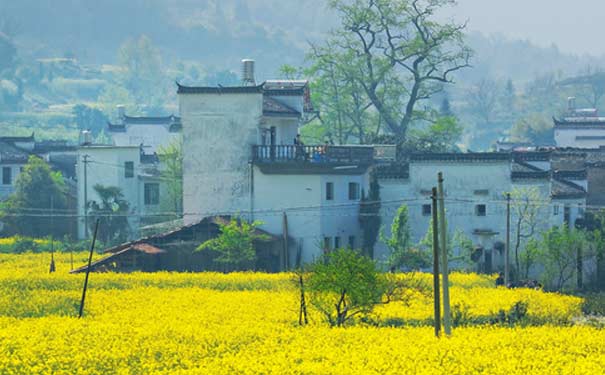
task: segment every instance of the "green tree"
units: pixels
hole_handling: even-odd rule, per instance
[[[183,156],[180,142],[174,141],[164,147],[159,147],[158,152],[159,158],[162,164],[161,171],[162,182],[166,189],[166,194],[164,194],[160,203],[162,207],[162,211],[171,213],[171,217],[178,218],[182,217],[183,180],[183,171],[182,166]]]
[[[256,241],[266,241],[270,238],[268,236],[257,232],[257,227],[263,223],[256,221],[250,223],[236,217],[232,217],[228,223],[219,223],[220,236],[210,239],[201,244],[197,247],[196,251],[214,251],[218,256],[213,260],[231,269],[240,270],[253,269],[257,259],[255,244]]]
[[[359,251],[344,249],[338,249],[324,255],[311,265],[307,283],[307,289],[311,295],[311,302],[324,316],[330,325],[340,327],[345,325],[349,320],[358,315],[371,312],[374,306],[383,302],[383,298],[388,290],[387,278],[380,272],[375,262],[371,259],[362,255]]]
[[[463,129],[455,117],[440,117],[425,129],[411,129],[408,138],[404,144],[403,149],[408,152],[429,152],[433,153],[446,152],[460,152],[459,147],[457,145],[462,135]]]
[[[81,130],[90,130],[95,136],[101,133],[107,125],[108,119],[100,110],[93,108],[87,106],[82,104],[78,104],[73,107],[72,112],[74,116],[77,127]]]
[[[362,250],[364,255],[372,259],[374,258],[374,247],[379,235],[381,223],[380,210],[381,206],[380,201],[380,186],[376,174],[372,173],[370,177],[370,182],[369,191],[367,195],[363,191],[360,206],[360,212],[359,221],[363,234]]]
[[[30,156],[27,164],[17,178],[15,185],[15,190],[4,203],[0,204],[0,219],[6,224],[6,232],[26,236],[39,238],[49,235],[62,236],[67,234],[68,225],[58,225],[59,217],[51,217],[51,206],[55,214],[64,213],[67,207],[66,194],[67,190],[61,173],[52,171],[48,164],[39,157]],[[56,225],[50,225],[54,219]]]
[[[545,207],[541,202],[541,195],[539,189],[535,187],[517,187],[510,193],[511,197],[511,226],[514,249],[514,260],[516,274],[518,280],[521,270],[521,264],[520,253],[526,241],[535,236],[539,227],[546,216]]]
[[[130,228],[128,220],[129,204],[124,198],[120,188],[112,186],[105,186],[97,184],[92,186],[100,201],[90,200],[87,203],[89,218],[90,231],[93,232],[97,219],[99,222],[98,238],[106,245],[109,245],[126,241],[130,232]]]
[[[123,43],[118,52],[118,63],[123,68],[122,81],[124,86],[133,96],[138,104],[146,104],[150,111],[160,111],[166,101],[166,93],[167,89],[160,51],[155,47],[150,39],[147,36],[143,35],[135,39],[130,39]]]
[[[347,0],[331,0],[329,4],[339,17],[341,22],[338,28],[332,31],[325,44],[315,48],[321,50],[321,56],[327,56],[337,72],[355,72],[352,76],[355,83],[363,92],[386,125],[386,130],[395,135],[398,144],[405,140],[408,128],[414,120],[425,118],[429,113],[418,108],[419,104],[441,90],[444,83],[451,83],[453,73],[468,66],[471,53],[464,41],[463,32],[466,24],[439,23],[434,16],[445,7],[455,3],[450,0],[383,0],[375,1]]]
[[[386,238],[384,234],[381,234],[381,240],[386,244],[390,251],[390,255],[388,259],[388,265],[392,270],[407,267],[411,269],[416,269],[428,266],[429,262],[429,258],[427,254],[416,247],[413,247],[409,224],[408,208],[404,203],[398,209],[391,226],[391,234],[390,238]]]
[[[552,119],[545,115],[537,113],[533,113],[519,119],[514,125],[511,131],[511,140],[515,142],[528,142],[537,145],[554,145],[554,131]]]
[[[558,227],[554,227],[543,233],[540,252],[540,260],[544,267],[545,271],[543,281],[554,289],[560,291],[569,286],[569,283],[577,273],[582,261],[583,252],[586,248],[586,237],[584,232],[575,228],[571,229],[564,225]]]

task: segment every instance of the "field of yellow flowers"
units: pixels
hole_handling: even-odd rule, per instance
[[[84,319],[76,318],[84,275],[69,275],[70,253],[56,254],[57,273],[47,274],[50,255],[46,254],[0,255],[0,374],[318,374],[567,374],[600,374],[605,366],[605,331],[594,328],[571,325],[571,318],[580,315],[580,298],[529,290],[510,290],[494,287],[493,277],[461,274],[452,274],[452,304],[469,317],[487,316],[509,308],[520,300],[527,303],[531,325],[510,327],[485,325],[456,327],[449,338],[435,338],[430,323],[432,307],[429,297],[418,295],[409,306],[390,304],[376,311],[374,321],[401,322],[395,326],[361,324],[343,329],[329,328],[311,308],[309,326],[299,327],[297,322],[299,301],[292,275],[243,273],[231,274],[91,274]],[[76,266],[83,264],[87,255],[77,252],[74,256]],[[429,275],[414,275],[418,277],[430,279]]]

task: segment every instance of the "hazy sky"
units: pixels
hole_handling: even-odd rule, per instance
[[[453,10],[455,18],[461,20],[470,19],[469,29],[481,31],[487,33],[499,33],[516,38],[528,39],[540,45],[548,46],[555,42],[561,50],[577,54],[587,53],[597,55],[605,54],[605,0],[458,0],[458,6]]]

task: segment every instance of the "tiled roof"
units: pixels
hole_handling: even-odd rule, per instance
[[[166,116],[159,116],[155,117],[151,116],[126,116],[126,115],[122,117],[122,123],[112,123],[108,122],[108,130],[111,132],[126,132],[126,126],[135,125],[159,125],[170,126],[170,131],[174,132],[180,130],[181,122],[181,118],[177,116],[172,115]]]
[[[552,179],[551,195],[553,198],[562,199],[580,199],[585,198],[587,194],[585,189],[579,185],[572,182],[556,178]]]
[[[267,116],[288,117],[299,117],[301,116],[300,112],[273,98],[268,96],[263,96],[263,115]]]
[[[193,87],[180,85],[177,81],[177,94],[223,94],[221,93],[230,94],[238,94],[259,93],[263,93],[263,85],[251,86],[238,86],[230,87],[226,86],[200,87]]]
[[[411,154],[409,158],[412,161],[440,161],[463,162],[476,162],[487,161],[491,162],[498,161],[510,161],[511,156],[510,153],[500,152],[479,152],[477,153],[419,153]]]
[[[4,136],[0,137],[0,141],[3,142],[7,142],[11,143],[16,142],[34,142],[35,140],[34,133],[33,133],[29,136]]]
[[[20,164],[26,164],[30,154],[16,147],[10,143],[0,140],[0,164],[15,163]]]

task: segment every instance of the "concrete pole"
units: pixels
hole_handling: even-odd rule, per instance
[[[443,291],[444,331],[446,335],[451,335],[451,320],[450,307],[449,288],[447,242],[446,238],[447,236],[447,230],[445,222],[445,215],[444,194],[443,181],[444,181],[442,172],[438,172],[438,176],[439,216],[440,241],[442,253],[442,279]]]

